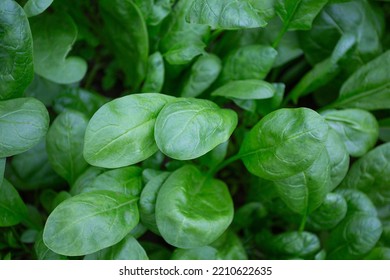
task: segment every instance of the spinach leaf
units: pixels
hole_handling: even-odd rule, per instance
[[[164,19],[164,18],[168,16],[171,11],[171,7],[173,0],[134,0],[133,2],[138,6],[142,13],[145,20],[148,25],[157,25],[161,23]]]
[[[164,72],[165,74],[164,63],[163,58],[160,52],[155,52],[155,53],[149,56],[147,73],[145,81],[142,87],[142,92],[161,92],[162,86],[163,88],[164,78]]]
[[[159,231],[164,239],[170,244],[176,247],[183,248],[190,248],[201,247],[210,244],[222,235],[233,219],[233,205],[232,200],[226,185],[222,181],[211,178],[203,174],[195,167],[190,165],[186,165],[173,172],[163,184],[158,194],[156,204],[156,220]]]
[[[6,162],[6,158],[0,158],[0,186],[1,186],[3,181],[5,168]]]
[[[109,168],[117,168],[133,164],[144,160],[152,155],[158,150],[154,138],[154,126],[157,116],[164,105],[174,98],[161,94],[149,93],[147,94],[136,94],[127,96],[113,100],[102,106],[94,115],[88,124],[85,135],[84,148],[84,156],[86,161],[92,165]]]
[[[155,139],[158,147],[163,153],[172,158],[182,160],[187,160],[199,157],[205,154],[228,139],[237,125],[237,116],[234,111],[227,109],[221,109],[213,102],[205,100],[186,98],[181,98],[176,101],[169,103],[162,109],[157,118],[155,125]]]
[[[15,188],[4,178],[0,187],[0,227],[4,227],[16,225],[22,221],[27,218],[27,210],[26,206]]]
[[[105,169],[92,166],[89,166],[82,174],[78,176],[76,181],[72,184],[70,191],[70,193],[74,196],[80,194],[84,192],[91,187],[92,183],[96,177],[97,177],[105,171]]]
[[[34,250],[36,254],[38,260],[66,260],[67,258],[66,256],[60,255],[54,252],[47,247],[43,241],[43,234],[42,232],[38,234],[38,237],[34,245]]]
[[[53,2],[53,0],[28,0],[24,7],[23,7],[25,12],[28,17],[32,17],[40,14],[44,12]]]
[[[122,240],[138,223],[139,218],[138,209],[136,203],[137,199],[124,196],[122,194],[109,191],[96,191],[78,195],[71,198],[60,204],[50,215],[46,223],[43,235],[43,239],[46,246],[56,253],[69,256],[76,256],[90,254],[115,244]]]
[[[4,101],[0,101],[0,127],[2,132],[0,135],[0,157],[7,157],[25,152],[36,145],[46,134],[49,124],[49,117],[48,112],[44,105],[39,101],[33,98],[18,98]]]
[[[211,93],[212,96],[222,96],[231,99],[249,100],[260,99],[266,99],[274,97],[275,90],[274,86],[267,82],[260,80],[242,80],[240,81],[233,81],[226,84],[220,87]]]
[[[0,100],[17,97],[21,97],[27,87],[31,82],[33,78],[33,53],[32,37],[28,20],[22,8],[13,0],[5,0],[0,3],[0,56],[2,61],[0,68]]]
[[[385,118],[387,119],[383,119],[379,120],[379,137],[382,141],[386,142],[390,142],[390,118]]]

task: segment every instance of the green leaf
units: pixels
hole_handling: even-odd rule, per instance
[[[0,187],[0,227],[6,227],[16,225],[20,223],[23,220],[27,218],[27,209],[24,203],[16,189],[4,178],[2,184]]]
[[[239,80],[256,79],[260,80],[264,79],[273,66],[277,54],[276,50],[269,46],[259,45],[249,45],[237,49],[233,51],[224,59],[223,63],[223,67],[221,75],[221,82],[225,83],[232,80]]]
[[[349,78],[343,85],[340,91],[340,96],[333,105],[335,107],[351,107],[369,110],[386,109],[390,109],[390,74],[388,70],[388,66],[390,63],[390,51],[388,51],[361,67],[353,74]]]
[[[273,83],[273,87],[275,88],[275,93],[273,97],[269,99],[265,99],[257,100],[256,103],[256,111],[260,114],[264,116],[277,109],[280,108],[281,104],[282,103],[285,89],[285,85],[282,83]]]
[[[154,138],[154,131],[155,121],[160,111],[165,104],[174,98],[162,94],[150,93],[144,94],[135,94],[115,99],[102,106],[94,115],[89,122],[85,135],[84,154],[86,161],[92,165],[109,168],[117,168],[137,163],[146,159],[152,155],[158,150]]]
[[[223,235],[210,245],[218,250],[218,259],[227,260],[247,260],[248,258],[246,251],[240,239],[233,231],[227,230]]]
[[[48,80],[36,74],[35,74],[32,82],[28,87],[25,92],[26,97],[33,97],[37,99],[47,106],[48,107],[52,106],[58,95],[65,89],[66,85],[61,85]]]
[[[237,124],[237,115],[233,110],[219,108],[216,104],[210,101],[190,98],[181,98],[174,102],[169,103],[162,109],[157,118],[155,125],[155,139],[158,147],[163,153],[172,158],[180,160],[187,160],[196,158],[205,154],[220,144],[228,140]]]
[[[43,241],[42,231],[38,236],[37,240],[35,241],[34,248],[35,253],[38,260],[65,260],[67,259],[66,256],[60,255],[54,252],[47,247]]]
[[[32,37],[27,17],[22,8],[13,0],[3,0],[0,4],[0,43],[1,41],[0,52],[1,61],[0,70],[0,100],[18,97],[22,96],[26,88],[31,82],[33,78],[33,54]]]
[[[3,181],[5,168],[6,162],[6,158],[0,158],[0,186],[1,186]]]
[[[103,249],[99,251],[86,256],[85,256],[84,260],[148,260],[148,256],[143,248],[133,236],[127,235],[123,240],[116,244],[108,248]]]
[[[70,256],[75,256],[84,255],[96,252],[104,248],[114,245],[123,239],[138,223],[139,218],[136,198],[130,198],[119,193],[108,191],[96,191],[78,195],[71,198],[60,204],[50,215],[46,223],[43,235],[43,239],[47,247],[59,254]]]
[[[372,150],[355,162],[351,167],[347,175],[342,183],[342,188],[347,188],[356,189],[366,193],[377,205],[387,205],[390,201],[390,193],[389,189],[390,181],[390,142],[379,146]]]
[[[201,157],[200,156],[199,161],[202,165],[207,166],[210,168],[216,167],[218,164],[222,163],[225,158],[226,157],[229,143],[229,141],[227,141],[220,144],[210,151]]]
[[[35,146],[46,134],[49,124],[49,116],[45,106],[39,101],[33,98],[19,98],[5,101],[0,101],[0,126],[1,130],[0,139],[0,158],[15,155],[26,151]]]
[[[218,77],[222,67],[221,62],[218,56],[211,54],[207,54],[199,57],[196,61],[191,67],[189,75],[185,81],[183,88],[181,92],[181,96],[186,97],[196,97],[202,94]]]
[[[52,4],[53,0],[28,0],[24,7],[23,7],[25,12],[28,17],[32,17],[38,15],[42,13]]]
[[[259,80],[240,80],[232,81],[220,87],[211,93],[212,96],[222,96],[231,99],[249,100],[258,99],[265,99],[272,98],[275,93],[275,89],[273,85],[265,81]]]
[[[186,165],[172,173],[162,186],[159,192],[156,203],[156,220],[159,231],[166,242],[176,247],[183,248],[193,248],[208,245],[222,235],[231,222],[233,217],[233,202],[226,185],[222,181],[211,178],[204,175],[194,166]]]
[[[105,30],[109,41],[112,46],[115,56],[126,76],[126,80],[135,88],[139,86],[146,74],[147,63],[149,50],[148,33],[144,19],[138,7],[131,0],[100,0],[99,3],[100,11],[105,24]]]
[[[61,84],[67,84],[80,81],[84,76],[87,70],[87,64],[82,58],[78,57],[68,56],[69,52],[76,40],[77,36],[77,27],[72,19],[68,14],[64,13],[51,14],[45,13],[38,17],[34,17],[30,19],[31,29],[33,36],[34,52],[34,69],[36,73],[51,81]]]
[[[390,260],[390,248],[386,247],[376,247],[366,256],[363,258],[366,260]]]
[[[205,41],[210,32],[208,27],[204,25],[194,25],[186,22],[185,17],[190,8],[190,5],[193,0],[180,0],[175,6],[173,11],[167,19],[162,31],[164,35],[160,42],[160,48],[163,55],[167,62],[173,65],[179,65],[186,64],[191,61],[195,57],[204,53],[204,49],[206,46]]]
[[[164,71],[165,73],[163,57],[160,52],[155,52],[155,53],[149,56],[148,62],[148,66],[147,75],[144,83],[142,87],[142,92],[161,92],[164,82]]]
[[[171,11],[171,4],[172,0],[134,0],[133,2],[139,7],[147,24],[150,25],[154,26],[160,24],[163,20]]]
[[[245,0],[241,1],[233,0],[199,0],[193,2],[186,18],[190,23],[201,24],[207,24],[213,29],[234,29],[249,28],[264,27],[267,23],[252,5],[253,1]]]
[[[390,118],[386,118],[386,119],[379,120],[379,137],[382,141],[386,142],[390,142]]]
[[[277,0],[275,8],[277,13],[283,22],[286,30],[307,30],[311,28],[312,23],[314,19],[326,4],[327,4],[328,0]]]
[[[76,111],[65,111],[56,117],[47,134],[46,143],[49,161],[53,169],[62,177],[72,184],[77,178],[88,166],[87,162],[84,160],[83,155],[84,136],[86,128],[88,124],[88,120],[83,114]]]
[[[322,115],[328,123],[331,128],[336,131],[344,143],[350,155],[354,157],[359,157],[363,155],[373,148],[378,138],[379,132],[378,124],[374,116],[370,113],[366,111],[358,109],[347,109],[343,110],[331,110],[323,112]]]
[[[151,179],[145,186],[142,191],[140,198],[139,204],[140,218],[142,223],[150,230],[156,234],[160,234],[157,226],[155,212],[157,197],[162,185],[166,181],[170,174],[169,172],[164,172],[159,175]]]
[[[328,230],[333,228],[341,221],[345,218],[347,211],[347,204],[345,200],[342,195],[335,193],[328,193],[325,198],[321,206],[312,213],[310,215],[308,218],[308,224],[316,230]]]
[[[298,108],[296,109],[280,109],[269,114],[256,124],[246,136],[240,150],[244,164],[250,172],[260,177],[270,180],[276,180],[286,178],[292,176],[309,168],[319,157],[322,151],[328,136],[328,126],[323,118],[311,109],[305,108]],[[306,153],[301,153],[303,149]]]
[[[209,246],[205,246],[201,247],[193,248],[188,249],[176,248],[171,257],[171,260],[218,260],[218,253],[217,249],[214,248]]]
[[[97,176],[101,174],[105,171],[105,169],[92,166],[90,166],[79,176],[72,186],[70,192],[73,196],[86,192],[83,190],[89,189],[92,184],[92,183]]]

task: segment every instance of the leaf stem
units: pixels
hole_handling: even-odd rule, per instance
[[[213,168],[210,169],[208,173],[209,176],[212,177],[219,171],[228,165],[235,161],[240,159],[245,156],[245,155],[238,153],[228,158]]]

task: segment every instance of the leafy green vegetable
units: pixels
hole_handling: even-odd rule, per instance
[[[16,225],[26,218],[27,214],[27,209],[23,201],[19,195],[16,189],[4,178],[2,184],[0,187],[0,227],[4,227]]]
[[[211,95],[214,96],[221,96],[232,99],[250,100],[257,99],[264,99],[273,98],[275,91],[273,85],[267,82],[259,80],[243,80],[239,81],[233,81],[226,84],[214,91]]]
[[[148,69],[146,78],[142,88],[142,92],[161,92],[162,86],[163,88],[164,76],[164,62],[161,53],[157,52],[149,56],[148,63]]]
[[[26,14],[28,17],[32,17],[40,14],[43,12],[52,4],[53,0],[28,0],[26,4],[24,6],[24,10]]]

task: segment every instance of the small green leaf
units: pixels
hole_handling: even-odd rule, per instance
[[[64,13],[51,14],[45,13],[38,17],[34,17],[30,19],[31,29],[33,36],[34,52],[34,69],[36,73],[51,81],[61,84],[67,84],[80,81],[84,76],[87,70],[87,64],[81,57],[67,57],[69,52],[77,37],[77,27],[73,20],[68,14]]]
[[[156,220],[159,231],[164,239],[170,244],[176,247],[183,248],[192,248],[205,246],[216,240],[226,229],[230,224],[233,218],[233,203],[229,192],[226,185],[222,181],[210,178],[204,175],[194,166],[186,165],[172,173],[162,186],[158,194],[156,205]]]
[[[181,96],[186,97],[196,97],[202,94],[217,78],[222,68],[221,61],[218,56],[211,54],[207,54],[199,57],[196,61],[192,66],[189,75],[185,81],[181,94]]]
[[[31,82],[33,78],[33,54],[32,37],[28,20],[22,8],[13,0],[3,0],[0,4],[0,55],[1,59],[0,70],[0,100],[18,97],[22,96],[25,90]]]
[[[158,150],[154,138],[154,131],[155,121],[160,111],[165,104],[174,98],[163,94],[149,93],[144,94],[134,94],[113,100],[104,105],[94,114],[89,123],[85,134],[84,155],[86,161],[92,165],[109,168],[117,168],[137,163],[146,159],[152,155]]]
[[[275,93],[275,89],[273,85],[267,82],[260,80],[242,80],[240,81],[232,81],[220,87],[211,93],[212,96],[222,96],[230,99],[234,98],[235,99],[248,100],[261,99],[265,99],[272,98]]]
[[[45,243],[50,249],[59,254],[70,256],[75,256],[84,255],[96,252],[104,248],[114,245],[124,238],[138,223],[139,218],[136,198],[130,198],[114,192],[108,191],[96,191],[78,195],[71,198],[60,204],[50,215],[46,223],[43,235],[43,239]]]
[[[49,116],[46,107],[39,101],[33,98],[19,98],[5,101],[0,101],[0,126],[1,130],[0,139],[0,158],[7,157],[25,152],[36,145],[46,134],[49,124]]]
[[[155,53],[149,56],[147,73],[145,81],[142,87],[142,92],[148,93],[153,92],[157,92],[155,93],[161,92],[164,82],[164,73],[165,71],[163,58],[160,52],[155,52]]]
[[[24,7],[23,7],[25,12],[28,17],[32,17],[40,14],[43,12],[52,4],[53,0],[28,0]]]
[[[379,137],[382,141],[386,142],[390,142],[390,118],[385,118],[387,119],[383,119],[379,120]]]
[[[148,256],[143,248],[133,236],[127,235],[123,240],[116,244],[108,248],[103,249],[99,251],[86,256],[85,256],[84,260],[148,260]]]
[[[157,118],[155,125],[155,137],[158,148],[169,157],[180,160],[187,160],[196,158],[205,154],[220,144],[228,140],[237,124],[237,115],[233,110],[219,108],[216,104],[210,101],[190,98],[181,98],[174,102],[169,103],[162,109]]]
[[[378,138],[379,132],[378,123],[373,115],[366,111],[358,109],[346,109],[344,110],[331,110],[323,112],[322,115],[328,123],[331,128],[334,129],[343,141],[349,154],[354,157],[359,157],[363,155],[373,148]]]
[[[16,189],[4,178],[2,184],[0,187],[0,227],[6,227],[16,225],[18,224],[27,217],[27,209],[24,203]]]
[[[80,174],[89,166],[83,157],[84,134],[89,120],[83,114],[76,111],[63,111],[54,121],[49,129],[46,140],[46,143],[49,161],[54,170],[71,184],[75,181]]]
[[[264,27],[267,23],[252,5],[252,1],[246,0],[239,1],[235,0],[197,0],[199,1],[194,1],[188,13],[186,18],[190,23],[201,24],[207,24],[213,29],[234,29],[251,28]]]

